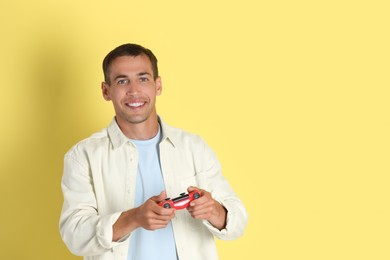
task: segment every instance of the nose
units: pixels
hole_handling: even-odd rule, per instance
[[[140,84],[135,81],[131,82],[130,82],[127,87],[127,91],[126,93],[127,95],[131,95],[138,94],[140,91]]]

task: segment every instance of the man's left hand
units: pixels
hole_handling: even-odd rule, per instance
[[[188,211],[194,219],[204,219],[208,221],[212,225],[216,228],[220,230],[224,229],[226,225],[226,220],[227,210],[217,201],[213,199],[211,193],[207,191],[192,186],[187,189],[188,193],[196,189],[200,191],[201,197],[195,200],[193,200],[187,208]]]

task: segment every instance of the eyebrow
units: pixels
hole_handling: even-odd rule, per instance
[[[115,77],[114,80],[114,81],[118,79],[127,78],[129,77],[125,75],[119,75]]]
[[[147,75],[151,77],[153,76],[148,72],[141,72],[137,74],[138,78],[139,76],[143,76]],[[126,78],[130,78],[126,75],[123,75],[121,74],[117,76],[114,78],[114,81],[118,79]]]
[[[142,73],[138,73],[137,76],[143,76],[147,75],[152,77],[152,75],[150,73],[146,72],[140,72]]]

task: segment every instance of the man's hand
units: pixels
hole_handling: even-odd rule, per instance
[[[206,220],[217,229],[222,230],[226,225],[226,218],[227,212],[225,208],[218,202],[212,198],[211,193],[201,189],[192,186],[187,189],[188,193],[196,189],[197,189],[201,192],[201,197],[197,199],[192,201],[187,209],[193,218],[198,219],[204,219]]]
[[[162,201],[166,198],[166,191],[162,191],[159,196],[155,196],[149,199],[142,205],[136,209],[135,219],[139,226],[145,229],[150,230],[154,230],[158,229],[165,228],[168,224],[175,216],[175,209],[167,209],[162,207],[157,204]]]
[[[158,229],[165,228],[168,224],[175,216],[175,209],[171,208],[167,209],[162,207],[157,204],[166,198],[166,192],[164,191],[157,196],[152,197],[139,207],[131,209],[122,213],[118,219],[113,226],[113,241],[117,241],[125,236],[137,228],[141,227],[148,230],[154,230]]]

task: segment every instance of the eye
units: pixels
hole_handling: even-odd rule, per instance
[[[149,78],[147,77],[140,77],[140,82],[148,82],[149,80]]]
[[[120,79],[117,81],[117,85],[125,85],[129,83],[129,80],[127,79]]]

